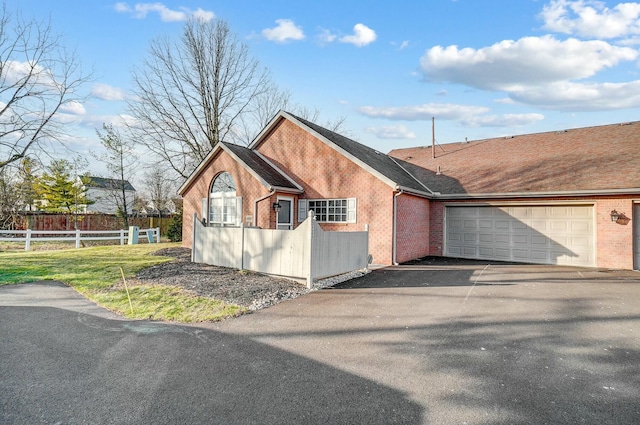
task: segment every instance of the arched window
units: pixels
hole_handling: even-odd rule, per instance
[[[236,197],[236,187],[232,176],[227,172],[222,172],[216,176],[212,182],[210,191],[209,218],[209,224],[214,226],[237,225],[239,222],[239,218],[242,212],[241,207],[241,198]]]

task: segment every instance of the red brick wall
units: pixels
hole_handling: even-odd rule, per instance
[[[183,195],[183,233],[182,246],[190,248],[192,243],[192,230],[193,212],[197,213],[199,219],[202,219],[202,199],[207,197],[213,179],[220,173],[225,171],[230,173],[235,181],[237,196],[242,196],[242,213],[241,218],[243,222],[247,215],[254,217],[255,200],[269,193],[267,189],[238,163],[225,152],[221,151],[193,182]],[[271,217],[274,213],[270,206],[275,200],[275,196],[259,202],[258,207],[258,226],[268,228]]]
[[[620,220],[616,223],[612,222],[610,216],[611,210],[615,209],[619,212],[624,214],[628,219],[632,219],[633,207],[633,200],[639,198],[632,196],[596,196],[592,197],[564,197],[529,199],[483,200],[447,201],[447,204],[481,203],[496,204],[525,203],[575,201],[579,201],[595,205],[596,247],[596,267],[626,269],[633,269],[633,228],[632,221]],[[442,256],[443,234],[444,201],[431,201],[431,216],[430,233],[431,255]]]
[[[615,209],[619,212],[624,214],[628,219],[632,219],[633,209],[633,202],[631,198],[622,199],[610,198],[600,199],[596,202],[597,248],[597,263],[598,267],[612,268],[633,269],[633,224],[631,220],[619,219],[617,223],[611,221],[611,211]]]
[[[357,198],[357,224],[321,224],[323,229],[329,231],[361,231],[367,223],[370,227],[370,237],[369,244],[374,263],[391,264],[392,258],[392,235],[393,191],[390,187],[295,124],[287,120],[282,120],[262,143],[257,150],[289,175],[304,188],[303,198],[308,199],[337,198]],[[297,225],[297,198],[294,213],[294,220]]]
[[[427,199],[405,194],[397,196],[396,206],[397,218],[396,230],[397,234],[396,255],[396,261],[399,263],[426,256],[430,254],[429,241],[429,223],[430,211],[429,200]]]

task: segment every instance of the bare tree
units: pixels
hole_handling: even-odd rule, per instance
[[[24,21],[20,16],[13,18],[3,5],[0,17],[0,169],[25,157],[27,153],[42,143],[60,143],[65,128],[55,119],[64,106],[79,101],[78,92],[81,86],[91,78],[83,74],[75,52],[69,51],[63,46],[61,38],[53,32],[50,22],[31,20]]]
[[[137,155],[134,154],[134,143],[129,139],[123,137],[118,130],[111,125],[103,124],[103,132],[96,131],[105,152],[96,158],[104,163],[110,175],[108,180],[106,180],[110,201],[116,208],[117,213],[122,219],[124,228],[128,228],[129,224],[128,218],[131,212],[128,204],[133,201],[132,196],[127,196],[127,192],[130,192],[132,188],[128,180],[133,173],[134,168],[137,164]]]
[[[0,168],[0,230],[15,229],[19,218],[18,211],[16,207],[19,201],[19,195],[16,183],[8,167]]]
[[[146,197],[152,207],[160,213],[166,206],[166,205],[176,193],[176,187],[174,183],[175,180],[170,178],[167,172],[157,167],[151,168],[144,174],[142,183],[144,184],[145,188]]]
[[[249,53],[248,47],[232,34],[226,22],[218,19],[211,21],[193,19],[186,23],[181,37],[177,42],[164,37],[151,42],[149,53],[141,68],[134,71],[133,78],[135,95],[129,103],[130,112],[137,120],[131,128],[135,138],[164,161],[184,179],[220,140],[233,140],[242,116],[255,110],[254,100],[267,90],[271,83],[269,74]]]

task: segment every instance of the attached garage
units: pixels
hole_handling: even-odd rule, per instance
[[[573,205],[492,206],[445,206],[445,238],[444,255],[452,257],[548,264],[584,266],[596,266],[595,250],[596,244],[593,205]]]

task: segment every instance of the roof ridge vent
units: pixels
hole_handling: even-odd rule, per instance
[[[570,130],[565,130],[567,129],[563,130],[555,131],[555,134],[559,134],[566,133]]]

